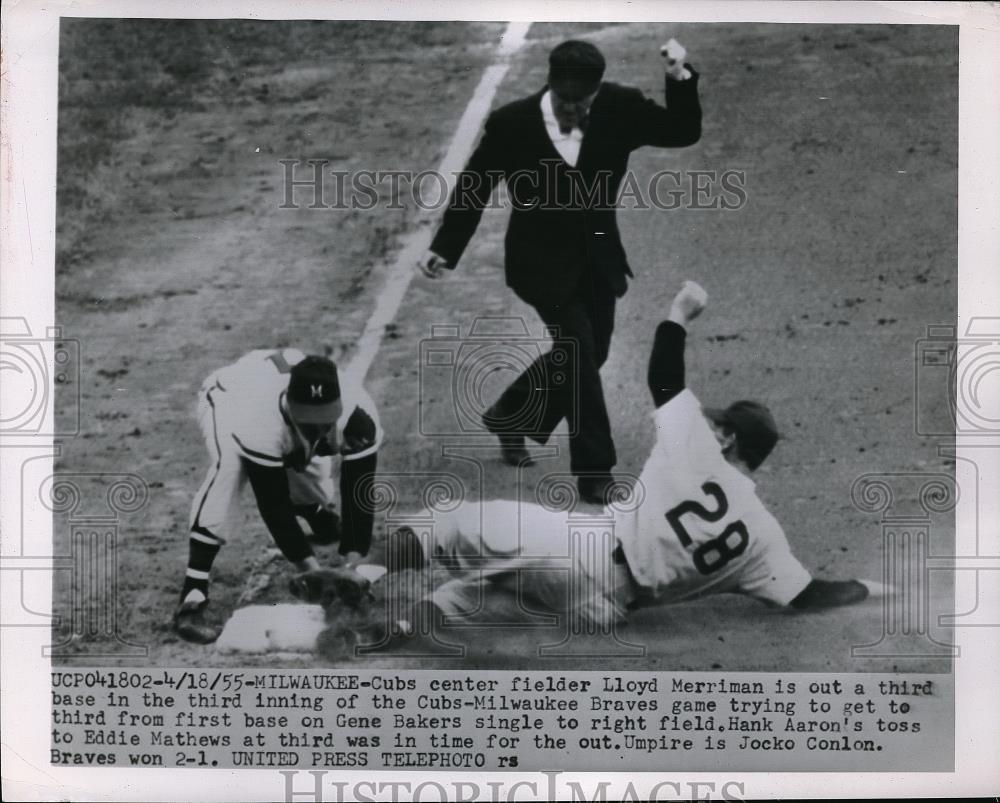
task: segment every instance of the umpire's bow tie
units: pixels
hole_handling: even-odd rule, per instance
[[[559,128],[562,135],[569,135],[572,131],[574,127],[579,129],[583,132],[586,132],[589,122],[589,115],[586,117],[581,119],[573,126],[568,127],[560,123]]]

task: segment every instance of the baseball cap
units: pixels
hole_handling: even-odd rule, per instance
[[[704,413],[709,419],[732,430],[735,434],[737,446],[740,456],[751,470],[755,470],[771,452],[779,437],[775,421],[767,407],[757,402],[746,400],[733,402],[728,408],[705,408]]]
[[[558,87],[558,95],[568,101],[580,100],[595,91],[600,85],[605,69],[605,59],[596,46],[588,42],[576,40],[568,40],[555,47],[549,54],[549,71],[548,80],[551,87]]]
[[[306,424],[334,424],[341,413],[339,379],[336,365],[326,357],[316,356],[307,356],[291,368],[287,396],[288,412],[296,422]]]

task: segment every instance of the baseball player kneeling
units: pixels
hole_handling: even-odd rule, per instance
[[[374,514],[363,506],[360,482],[375,472],[381,431],[373,402],[361,388],[341,387],[336,365],[324,356],[308,356],[295,349],[254,351],[207,377],[198,396],[198,418],[212,465],[192,505],[188,563],[179,606],[173,618],[174,629],[185,641],[213,643],[221,631],[206,620],[210,569],[226,537],[231,512],[248,480],[263,520],[283,555],[301,572],[318,571],[319,564],[297,518],[308,522],[313,542],[328,544],[339,540],[339,551],[348,566],[358,562],[369,552]],[[341,456],[340,489],[343,519],[333,511],[333,456]]]
[[[611,555],[579,555],[568,569],[567,515],[534,505],[509,501],[463,504],[445,514],[425,510],[419,517],[434,519],[432,556],[413,532],[403,528],[390,536],[389,569],[429,564],[450,569],[451,576],[399,622],[387,624],[397,636],[413,630],[412,619],[421,620],[426,634],[426,617],[443,613],[455,617],[481,614],[484,585],[502,592],[494,595],[507,620],[530,608],[559,609],[599,627],[624,621],[627,612],[638,607],[676,602],[707,594],[730,592],[749,595],[774,605],[811,609],[851,604],[886,590],[869,581],[830,581],[813,578],[792,553],[783,529],[759,499],[749,475],[768,457],[779,437],[769,409],[754,401],[738,401],[723,409],[705,409],[686,386],[684,353],[687,327],[704,309],[708,294],[694,282],[686,282],[672,303],[669,318],[658,326],[648,368],[648,383],[655,406],[656,442],[639,478],[646,496],[634,511],[617,511]],[[293,582],[293,592],[304,598],[320,598],[325,581],[343,601],[352,576],[362,586],[366,581],[354,572],[346,574],[308,573]],[[363,599],[361,592],[352,589],[351,599]]]

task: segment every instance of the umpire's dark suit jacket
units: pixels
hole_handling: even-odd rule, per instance
[[[697,89],[698,75],[684,81],[666,80],[666,108],[645,97],[639,90],[607,82],[602,83],[591,108],[576,167],[572,168],[563,160],[548,136],[540,105],[545,89],[498,109],[487,118],[484,135],[457,183],[441,226],[430,249],[456,267],[472,235],[495,185],[505,178],[513,207],[505,242],[506,283],[524,300],[536,307],[559,303],[577,291],[581,275],[588,269],[594,277],[602,276],[616,295],[623,294],[630,271],[617,226],[614,206],[631,151],[644,145],[675,147],[691,145],[701,137],[701,112]]]

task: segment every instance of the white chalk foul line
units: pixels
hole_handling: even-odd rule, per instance
[[[430,227],[418,225],[430,215],[424,210],[413,230],[404,236],[402,245],[391,267],[385,284],[376,300],[375,306],[357,343],[356,351],[344,371],[354,381],[362,383],[380,348],[386,326],[394,321],[415,272],[415,266],[430,245],[431,235]],[[523,46],[531,22],[510,22],[503,35],[497,53],[499,61],[486,69],[458,124],[452,141],[438,168],[439,173],[445,178],[448,195],[452,191],[456,174],[464,167],[471,153],[480,129],[490,109],[497,90],[510,66],[509,58]]]
[[[415,229],[403,236],[403,244],[390,268],[386,282],[376,299],[375,306],[358,341],[354,356],[341,371],[354,382],[362,383],[381,346],[386,326],[394,321],[415,272],[415,265],[430,245],[430,228],[419,224],[430,215],[425,211],[418,219]],[[510,22],[506,28],[497,51],[498,61],[486,69],[456,128],[454,137],[438,168],[446,183],[449,196],[453,187],[455,175],[464,167],[471,153],[479,131],[490,109],[497,90],[510,65],[509,60],[524,44],[531,22]],[[260,569],[251,571],[237,605],[241,606],[251,601],[257,591],[268,584],[267,568],[272,556],[267,552]]]

